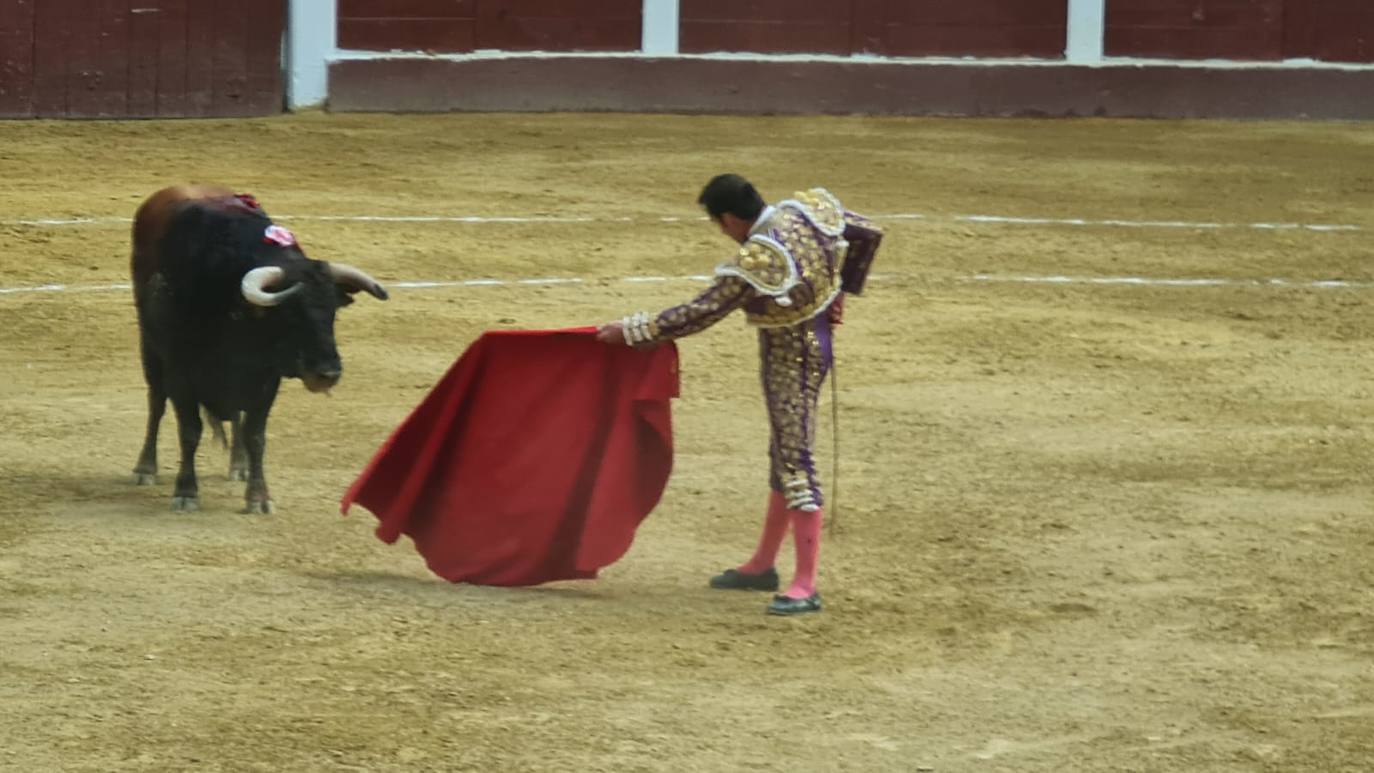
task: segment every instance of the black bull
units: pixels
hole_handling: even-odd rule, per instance
[[[154,483],[157,470],[157,435],[168,398],[177,416],[181,456],[172,503],[173,510],[194,510],[200,507],[194,458],[202,433],[202,408],[222,440],[221,422],[229,421],[232,432],[230,479],[246,480],[246,512],[273,512],[263,469],[267,419],[283,378],[300,378],[311,392],[327,391],[339,381],[343,367],[333,338],[336,309],[352,302],[352,294],[363,290],[383,301],[388,293],[375,281],[357,268],[308,259],[288,232],[275,226],[255,200],[221,188],[181,185],[154,193],[138,208],[133,227],[132,274],[149,408],[146,438],[134,472],[140,485]]]

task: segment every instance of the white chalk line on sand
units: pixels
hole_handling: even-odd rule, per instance
[[[1259,279],[1202,278],[1097,277],[1052,275],[1048,276],[1006,276],[978,274],[964,279],[973,282],[1069,285],[1116,285],[1182,287],[1268,287],[1322,289],[1363,289],[1374,288],[1374,283],[1342,280],[1292,280],[1280,278]]]
[[[1024,217],[995,215],[934,215],[919,213],[874,214],[874,220],[949,222],[1000,225],[1095,227],[1150,229],[1305,231],[1322,233],[1363,231],[1361,226],[1349,224],[1293,223],[1233,223],[1190,221]],[[579,216],[573,215],[490,216],[406,215],[275,215],[273,219],[285,221],[354,222],[389,223],[522,224],[637,223],[646,222],[669,223],[705,221],[705,217],[683,217],[669,216],[653,218]],[[73,218],[45,218],[0,220],[0,226],[50,227],[88,225],[129,225],[133,220],[122,217],[77,217]]]
[[[1104,277],[1052,275],[1044,276],[1005,276],[986,274],[958,277],[958,281],[1059,285],[1106,285],[1184,287],[1259,287],[1309,289],[1374,289],[1374,283],[1342,280],[1294,280],[1279,278],[1261,279],[1196,278]],[[713,278],[705,275],[681,276],[635,276],[610,279],[575,277],[553,277],[509,279],[481,278],[462,280],[406,280],[384,283],[390,289],[424,289],[576,285],[618,282],[639,284],[677,282],[707,283]],[[0,296],[43,293],[129,291],[132,285],[126,283],[100,284],[71,284],[51,283],[31,286],[0,287]],[[880,282],[906,278],[899,275],[870,275],[869,280]]]
[[[682,281],[708,282],[713,278],[705,275],[675,276],[642,276],[626,277],[615,280],[590,279],[581,277],[556,277],[509,279],[482,278],[463,280],[405,280],[385,283],[386,287],[392,289],[428,289],[505,286],[550,286],[574,284],[593,284],[601,282],[619,281],[629,283],[652,283]],[[0,295],[9,295],[43,293],[129,291],[133,286],[128,283],[94,284],[87,285],[75,284],[50,283],[39,285],[8,287],[0,287]],[[876,275],[869,278],[881,281],[892,278]]]
[[[0,295],[69,292],[108,292],[132,289],[129,283],[121,283],[97,285],[73,285],[52,283],[42,285],[7,287],[0,287]]]

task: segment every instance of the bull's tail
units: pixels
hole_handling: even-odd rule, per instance
[[[215,440],[219,442],[223,449],[229,450],[229,441],[224,428],[224,423],[226,420],[216,416],[207,408],[202,405],[202,412],[204,421],[209,427]]]

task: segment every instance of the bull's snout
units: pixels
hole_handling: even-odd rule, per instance
[[[313,371],[306,374],[302,379],[310,392],[321,392],[329,390],[338,383],[342,374],[341,369],[331,368]]]

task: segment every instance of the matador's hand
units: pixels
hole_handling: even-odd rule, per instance
[[[827,312],[828,316],[828,321],[833,325],[837,326],[843,324],[844,304],[844,294],[840,292],[833,301]]]
[[[596,338],[599,342],[610,345],[627,345],[622,322],[616,321],[601,326],[596,333]]]

